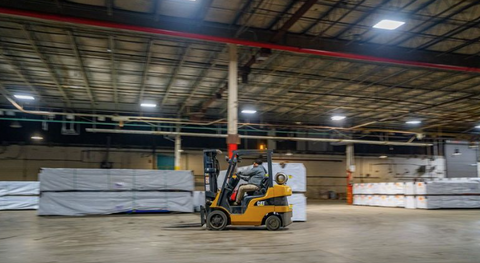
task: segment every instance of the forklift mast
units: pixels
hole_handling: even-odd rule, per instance
[[[216,156],[222,153],[220,150],[212,149],[208,150],[204,150],[204,182],[205,190],[206,206],[208,207],[210,202],[215,199],[217,191],[218,191],[217,180],[220,172],[220,168],[219,163]]]

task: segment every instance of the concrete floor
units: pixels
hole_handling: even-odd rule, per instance
[[[425,262],[437,263],[450,262],[455,263],[480,262],[480,210],[442,210],[434,211],[348,206],[337,203],[313,203],[308,206],[308,223],[295,223],[286,230],[275,232],[268,231],[263,228],[234,228],[221,232],[208,231],[198,227],[178,227],[178,224],[187,224],[198,223],[198,214],[124,215],[89,217],[37,217],[35,211],[0,211],[0,263],[107,262],[129,262],[133,263],[154,262],[261,262],[309,262],[388,263]]]

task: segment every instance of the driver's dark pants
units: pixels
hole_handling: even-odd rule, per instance
[[[236,203],[239,204],[243,198],[246,192],[255,191],[256,191],[260,188],[256,185],[252,184],[244,184],[246,185],[241,185],[238,190],[238,192],[236,198]]]

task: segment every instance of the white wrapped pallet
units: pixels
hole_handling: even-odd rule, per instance
[[[290,196],[287,197],[289,205],[291,205],[293,210],[292,217],[292,221],[306,221],[307,219],[307,210],[306,212],[307,206],[307,199],[303,193],[295,193]]]
[[[150,191],[129,191],[115,192],[46,192],[42,193],[39,204],[38,215],[56,215],[73,216],[110,214],[134,211],[138,211],[145,212],[149,211],[153,212],[160,211],[185,212],[193,212],[193,202],[192,193],[188,192],[172,192]]]
[[[205,192],[203,191],[194,191],[193,194],[193,198],[194,210],[196,211],[200,211],[200,206],[205,206]]]
[[[38,195],[39,193],[39,182],[37,181],[0,181],[0,196],[13,195]]]
[[[378,194],[379,192],[379,184],[377,183],[368,183],[366,184],[365,193],[368,194]]]
[[[385,194],[396,195],[404,195],[405,193],[405,183],[401,182],[391,182],[385,184],[385,190],[386,188]]]
[[[405,195],[415,195],[415,187],[416,183],[414,182],[406,182],[405,185]]]
[[[374,206],[374,196],[372,195],[366,195],[365,204],[367,206]]]
[[[407,195],[409,196],[405,196],[405,208],[410,209],[414,209],[418,208],[416,206],[416,197],[412,195]]]
[[[353,193],[354,195],[358,195],[365,194],[365,184],[363,183],[357,183],[353,184]]]
[[[39,197],[37,196],[0,196],[0,210],[19,210],[38,209]]]
[[[460,195],[450,196],[447,195],[443,196],[415,196],[415,207],[419,209],[435,209],[468,208],[480,208],[480,196],[468,195]]]
[[[109,191],[116,190],[120,191],[141,190],[169,190],[190,191],[194,191],[194,183],[192,171],[154,170],[122,169],[80,169],[58,168],[43,168],[40,173],[40,191],[81,191],[86,190]]]
[[[465,181],[461,180],[449,181],[443,181],[417,182],[415,185],[415,195],[443,195],[466,194],[480,194],[480,183],[477,181]]]
[[[353,205],[364,205],[364,195],[354,194],[353,197]]]
[[[380,206],[381,204],[381,199],[380,195],[373,195],[372,204],[370,205],[375,206]]]

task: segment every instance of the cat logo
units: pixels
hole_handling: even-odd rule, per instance
[[[265,201],[258,201],[257,204],[257,206],[265,206]]]

